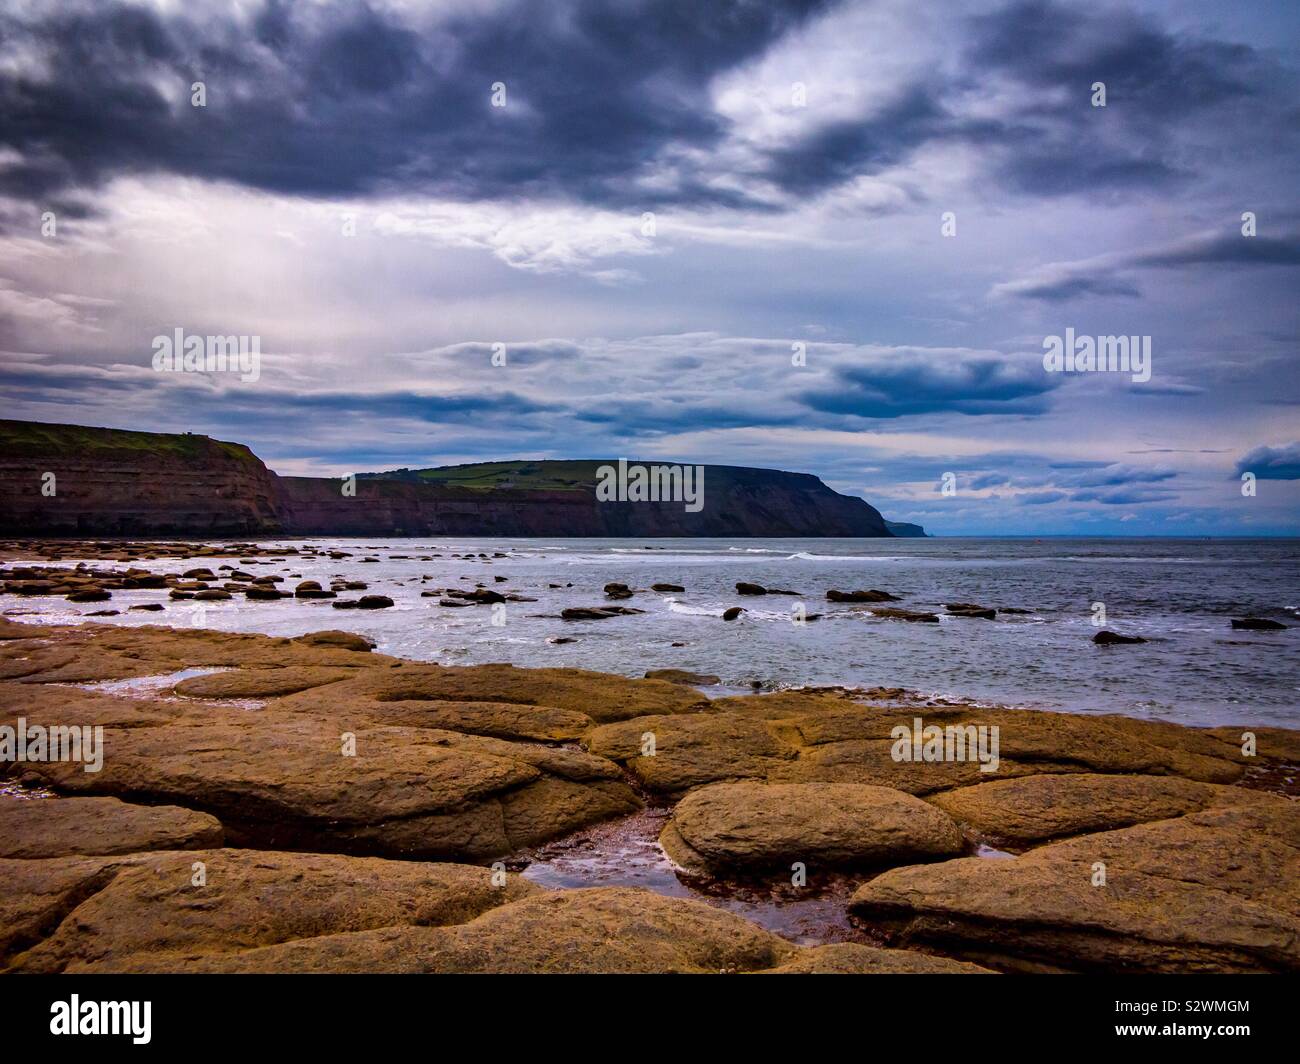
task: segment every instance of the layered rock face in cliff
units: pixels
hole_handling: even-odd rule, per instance
[[[0,532],[12,535],[180,535],[211,536],[266,534],[281,531],[276,476],[245,446],[194,434],[163,434],[0,420]]]
[[[593,461],[517,461],[363,475],[358,478],[355,497],[344,497],[340,481],[311,478],[281,478],[285,526],[302,533],[419,534],[604,537],[637,536],[749,537],[754,536],[889,536],[880,513],[863,500],[837,494],[812,475],[743,467],[703,466],[697,509],[693,513],[684,501],[602,501],[597,495],[598,470],[616,464]]]
[[[697,508],[680,501],[604,501],[597,493],[598,471],[604,463],[592,461],[521,461],[358,475],[353,492],[339,479],[276,476],[245,446],[200,436],[148,433],[0,420],[0,533],[14,535],[182,535],[205,536],[298,534],[375,535],[630,536],[747,536],[874,537],[891,535],[878,511],[861,499],[838,494],[809,474],[726,466],[703,466]]]

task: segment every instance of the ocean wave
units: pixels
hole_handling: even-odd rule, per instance
[[[712,607],[689,606],[670,598],[665,600],[668,605],[669,611],[675,613],[696,616],[718,616],[724,607],[720,606]]]
[[[833,554],[829,555],[817,554],[801,551],[787,556],[785,560],[834,561],[859,561],[880,562],[904,560],[902,556],[862,556]]]

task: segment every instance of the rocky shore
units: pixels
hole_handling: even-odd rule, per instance
[[[1294,800],[1300,731],[1253,729],[1253,753],[1240,728],[1194,729],[1160,722],[954,705],[909,706],[903,692],[799,691],[709,699],[682,678],[638,680],[579,670],[418,664],[375,653],[366,639],[335,630],[291,638],[165,627],[40,626],[0,621],[0,743],[20,729],[102,728],[102,767],[71,761],[0,762],[0,969],[7,971],[516,971],[535,972],[1292,971],[1300,969],[1300,808]],[[529,856],[596,826],[636,817],[649,804],[666,809],[660,840],[684,885],[671,895],[627,886],[552,891],[529,880]],[[834,881],[840,884],[852,941],[787,940],[716,902],[765,884],[788,902]],[[923,717],[927,725],[1000,729],[997,771],[974,760],[896,760],[894,731]]]

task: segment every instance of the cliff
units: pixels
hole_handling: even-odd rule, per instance
[[[7,535],[81,536],[86,535],[141,536],[170,535],[199,536],[259,535],[280,531],[278,478],[245,446],[193,434],[162,434],[5,420],[0,420],[0,531]]]
[[[597,468],[605,463],[593,461],[517,461],[358,475],[354,494],[345,494],[341,479],[276,476],[245,446],[191,434],[175,435],[0,420],[0,533],[17,536],[150,535],[213,536],[244,535],[467,535],[622,537],[890,536],[880,513],[861,499],[837,494],[813,475],[733,466],[704,466],[702,507],[694,514],[679,502],[607,502],[597,499]],[[46,473],[54,473],[54,494],[43,494]]]
[[[927,537],[928,535],[922,526],[914,523],[885,521],[885,524],[889,532],[896,537],[914,538]]]

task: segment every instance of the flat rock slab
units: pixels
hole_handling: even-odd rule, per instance
[[[854,943],[834,943],[826,945],[804,948],[783,964],[758,974],[996,974],[989,969],[973,964],[909,950],[889,949]]]
[[[376,723],[449,730],[475,735],[553,743],[578,740],[595,724],[586,714],[547,706],[522,705],[508,702],[407,700],[364,703],[367,718]],[[294,706],[313,709],[307,702],[294,702]]]
[[[785,759],[795,757],[798,748],[763,721],[735,714],[710,712],[669,716],[648,716],[592,729],[586,740],[589,751],[624,764],[646,788],[658,793],[674,794],[692,787],[723,780],[766,777]]]
[[[641,807],[612,764],[579,752],[483,739],[430,729],[356,725],[330,718],[295,716],[264,719],[265,711],[214,710],[200,718],[151,727],[106,730],[102,771],[89,774],[77,763],[48,762],[26,765],[29,772],[62,793],[111,796],[149,803],[172,803],[212,813],[222,821],[229,843],[270,849],[287,848],[414,858],[476,860],[500,856]],[[575,758],[582,758],[583,772],[575,777]]]
[[[990,842],[1018,847],[1030,846],[1048,840],[1176,817],[1213,806],[1268,803],[1270,796],[1241,788],[1199,783],[1175,777],[1130,775],[1043,774],[965,787],[933,795],[929,800],[961,823],[970,825]]]
[[[1283,798],[1273,798],[1257,805],[1220,808],[1050,844],[1011,859],[968,858],[891,870],[858,888],[850,905],[854,915],[893,932],[898,942],[926,946],[1000,968],[1034,971],[1160,972],[1276,972],[1300,970],[1300,808]]]
[[[325,707],[369,701],[385,702],[402,701],[492,702],[549,707],[583,714],[599,724],[650,714],[692,713],[707,705],[707,699],[699,693],[661,680],[638,680],[578,669],[525,669],[503,664],[457,667],[405,663],[399,668],[357,670],[350,681],[299,696]],[[364,656],[351,654],[353,661]]]
[[[317,688],[355,676],[355,669],[344,668],[288,666],[271,668],[242,668],[187,678],[174,686],[173,691],[180,696],[210,699],[256,699],[281,696]]]
[[[1203,782],[1231,784],[1241,778],[1250,759],[1220,735],[1172,724],[1041,711],[979,708],[960,705],[910,708],[872,705],[828,690],[719,698],[697,712],[671,718],[657,715],[596,727],[587,737],[588,749],[623,763],[649,790],[670,794],[707,783],[751,779],[785,783],[828,782],[883,786],[920,795],[1002,779],[1048,773],[1115,773],[1177,776]],[[961,729],[968,738],[982,729],[998,728],[998,765],[989,773],[973,755],[964,760],[913,761],[895,759],[894,728],[913,729],[918,718],[924,726]],[[1260,733],[1260,749],[1266,753],[1289,749],[1286,738]],[[654,756],[644,754],[646,733],[654,736]]]
[[[44,905],[37,917],[27,916],[27,931],[0,960],[3,970],[23,972],[184,971],[204,959],[317,936],[396,926],[454,924],[471,920],[494,906],[521,899],[541,889],[514,875],[494,878],[491,869],[456,864],[403,862],[332,855],[216,849],[93,859],[55,859],[40,861],[0,861],[0,912],[8,916],[12,906],[26,906],[29,915]],[[195,884],[199,867],[205,882]]]
[[[949,816],[918,798],[883,787],[828,783],[784,784],[736,783],[718,784],[693,790],[677,805],[659,840],[670,857],[686,870],[717,875],[785,869],[800,861],[813,871],[820,867],[867,867],[904,864],[950,856],[962,852],[963,836]]]
[[[29,683],[73,683],[166,674],[190,668],[215,666],[259,668],[306,667],[380,668],[391,665],[396,659],[375,653],[360,654],[336,645],[311,645],[286,638],[202,628],[171,628],[159,626],[120,627],[109,624],[88,624],[76,626],[20,626],[30,634],[31,643],[17,638],[0,650],[0,676],[13,675],[4,666],[17,657],[27,658],[27,665],[21,675]]]
[[[128,804],[111,797],[98,798],[24,799],[0,799],[0,858],[33,859],[80,855],[111,855],[155,850],[196,849],[222,846],[223,827],[215,817],[176,806],[142,806]]]
[[[357,932],[315,936],[242,951],[215,951],[187,962],[173,950],[156,959],[136,957],[137,970],[266,973],[344,973],[348,972],[541,974],[702,974],[819,971],[930,972],[980,972],[978,967],[898,950],[881,950],[863,946],[800,948],[725,910],[696,901],[667,897],[635,888],[596,888],[538,893],[489,910],[471,920],[451,926],[412,926],[412,922]]]

